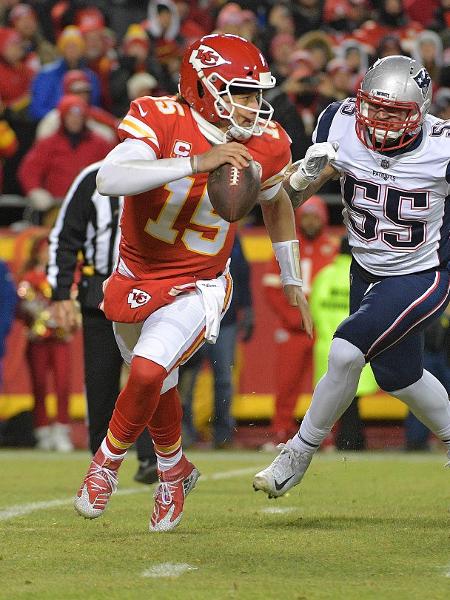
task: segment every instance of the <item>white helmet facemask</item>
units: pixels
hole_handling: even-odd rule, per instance
[[[246,141],[253,136],[261,136],[270,124],[274,109],[262,96],[262,91],[273,87],[275,83],[275,78],[268,73],[267,83],[256,80],[240,78],[234,78],[228,81],[222,77],[217,73],[212,73],[207,77],[203,78],[202,82],[215,99],[214,105],[219,118],[230,121],[230,126],[227,132],[227,138],[239,141]],[[239,93],[239,88],[242,88],[242,94],[254,89],[258,94],[258,104],[256,108],[249,107],[235,101],[232,92]],[[254,113],[255,116],[252,124],[248,126],[241,125],[235,120],[236,109],[242,109],[250,113]],[[216,87],[212,84],[218,80],[222,81],[224,85],[223,91],[218,92]]]

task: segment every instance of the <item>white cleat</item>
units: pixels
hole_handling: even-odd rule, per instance
[[[285,444],[280,444],[276,447],[282,451],[267,468],[261,471],[254,476],[253,487],[255,491],[261,490],[267,494],[269,498],[275,498],[281,496],[301,481],[312,459],[314,452],[302,452],[290,447],[290,440]]]

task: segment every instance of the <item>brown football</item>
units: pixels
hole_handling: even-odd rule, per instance
[[[216,212],[225,220],[229,222],[235,222],[247,215],[255,204],[260,190],[260,177],[258,169],[254,161],[250,161],[249,166],[240,170],[228,163],[221,166],[209,173],[207,184],[207,189],[210,201]]]

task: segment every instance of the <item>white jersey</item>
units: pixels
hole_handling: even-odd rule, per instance
[[[337,158],[331,164],[339,171],[344,209],[343,214],[354,258],[362,267],[371,273],[382,276],[397,275],[423,271],[440,265],[445,266],[450,259],[450,121],[443,121],[432,116],[426,116],[422,133],[410,146],[392,153],[380,153],[370,150],[358,139],[355,129],[355,99],[349,98],[345,101],[333,103],[322,112],[313,135],[313,142],[336,141],[340,143]]]

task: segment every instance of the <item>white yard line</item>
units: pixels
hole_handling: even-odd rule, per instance
[[[192,566],[186,563],[160,563],[153,566],[147,569],[142,573],[142,577],[151,578],[165,578],[169,577],[171,578],[178,577],[184,573],[189,571],[198,570],[198,567]]]
[[[259,510],[260,513],[267,514],[286,514],[298,511],[299,509],[296,507],[277,507],[271,506],[273,507],[266,507]]]
[[[57,499],[10,506],[0,510],[0,521],[4,521],[29,514],[37,511],[55,507],[68,506],[73,503],[73,498],[68,498],[64,499]],[[243,469],[220,472],[202,476],[198,483],[210,480],[214,480],[231,478],[256,472],[253,466]],[[143,493],[149,493],[149,486],[143,486],[140,488],[127,488],[117,491],[115,495],[129,495]]]

